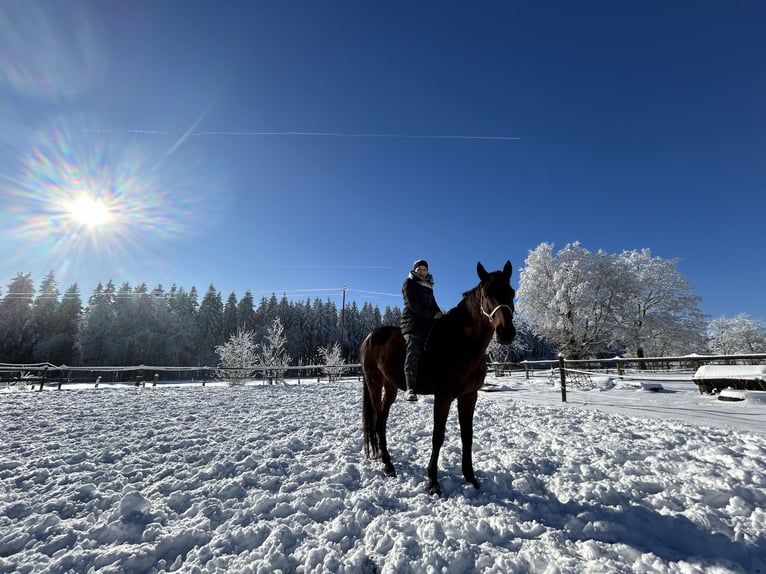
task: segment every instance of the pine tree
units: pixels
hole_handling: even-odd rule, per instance
[[[231,292],[224,307],[223,314],[223,334],[224,340],[228,341],[232,336],[238,332],[240,327],[238,313],[238,304],[235,293]]]
[[[382,318],[382,325],[399,326],[401,321],[401,309],[397,307],[386,306]]]
[[[249,289],[239,302],[237,310],[237,324],[245,331],[252,331],[255,327],[255,312],[253,295]]]
[[[196,289],[192,287],[191,291],[187,292],[182,288],[177,288],[174,284],[166,295],[169,313],[168,324],[168,336],[166,343],[168,350],[169,364],[176,366],[191,366],[196,364],[197,354],[198,332],[197,313],[198,307]]]
[[[198,359],[200,365],[214,364],[216,356],[215,353],[215,348],[224,342],[223,333],[223,304],[221,295],[211,283],[199,307],[198,319],[199,331],[199,354]]]
[[[52,354],[54,358],[51,362],[55,364],[77,365],[76,340],[82,314],[82,302],[78,286],[75,282],[64,293],[55,318],[56,328],[58,335]]]
[[[35,290],[31,277],[31,273],[18,273],[9,285],[6,293],[0,305],[0,362],[13,363],[32,363],[31,327],[32,309]]]
[[[236,324],[244,330],[255,332],[256,340],[266,340],[277,318],[282,326],[285,353],[303,364],[316,364],[320,359],[317,348],[329,348],[345,335],[347,360],[355,360],[358,347],[367,333],[383,322],[379,309],[366,302],[360,310],[354,300],[347,305],[342,334],[338,309],[332,301],[310,300],[292,304],[284,294],[279,301],[275,294],[263,299],[257,309],[253,306],[252,292],[247,291],[239,303],[232,292],[224,307],[219,293],[211,286],[200,306],[195,286],[188,292],[173,285],[167,293],[159,283],[150,292],[144,282],[134,288],[126,281],[117,289],[112,280],[96,286],[84,307],[77,284],[71,285],[61,300],[54,274],[50,272],[41,282],[37,298],[29,274],[19,274],[0,303],[0,361],[15,362],[47,361],[55,364],[100,366],[107,365],[130,366],[140,364],[187,366],[214,364],[216,346],[224,343],[224,334]],[[399,309],[387,307],[386,312],[391,321],[398,322]]]
[[[135,306],[132,301],[133,297],[133,289],[129,282],[123,282],[116,292],[113,308],[114,312],[114,318],[108,351],[113,365],[124,366],[142,363],[136,355],[134,347],[135,332],[139,318],[135,313]]]
[[[37,295],[32,308],[28,333],[30,338],[29,342],[32,347],[32,361],[56,363],[56,357],[52,355],[56,344],[56,338],[58,334],[55,319],[59,305],[59,290],[53,271],[50,271],[44,278],[40,285]]]
[[[116,296],[114,285],[110,279],[105,287],[100,282],[89,297],[87,308],[82,317],[76,340],[76,345],[81,364],[93,366],[115,364],[111,349],[115,346],[113,342],[115,319],[114,305]]]

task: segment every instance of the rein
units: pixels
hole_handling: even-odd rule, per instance
[[[431,325],[424,341],[422,349],[424,353],[425,351],[428,346],[429,341],[433,330],[436,323],[437,319],[433,319],[431,322]]]

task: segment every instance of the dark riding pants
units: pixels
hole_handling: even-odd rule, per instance
[[[422,352],[424,339],[421,335],[413,333],[404,335],[406,346],[406,353],[404,369],[405,374],[413,375],[417,375],[420,358]]]

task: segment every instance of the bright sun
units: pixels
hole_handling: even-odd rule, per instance
[[[78,223],[88,227],[97,227],[106,223],[112,219],[112,214],[106,205],[100,200],[89,197],[83,196],[71,203],[68,208],[69,214],[72,219]]]

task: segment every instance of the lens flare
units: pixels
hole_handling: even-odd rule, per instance
[[[131,136],[93,133],[82,128],[88,120],[68,118],[67,124],[78,126],[74,130],[61,124],[49,126],[30,141],[14,143],[12,155],[6,154],[0,169],[0,230],[4,239],[0,248],[4,273],[10,275],[32,267],[37,274],[52,269],[81,281],[80,271],[100,273],[100,280],[141,268],[152,258],[161,265],[164,251],[216,223],[222,205],[220,187],[214,183],[201,158],[185,145],[168,154],[175,142]]]
[[[5,2],[0,9],[0,87],[4,84],[19,94],[45,100],[56,101],[73,98],[85,92],[105,75],[107,65],[103,26],[76,3],[63,3]]]

